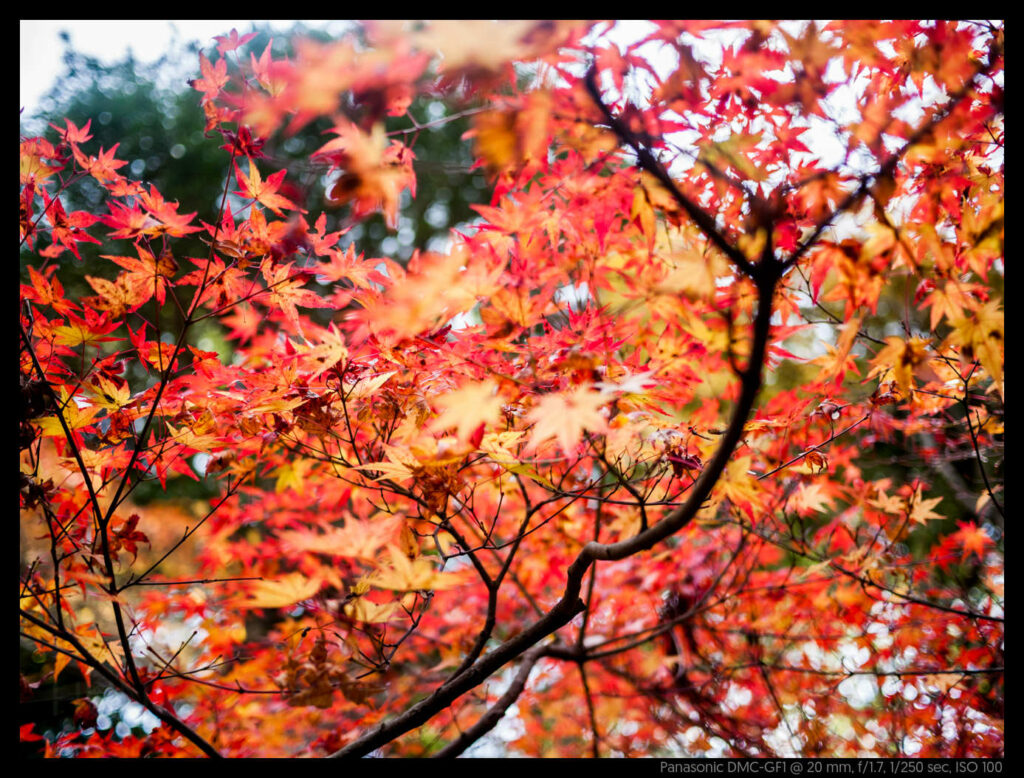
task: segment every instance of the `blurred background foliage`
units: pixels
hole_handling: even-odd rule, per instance
[[[196,222],[215,223],[231,160],[219,133],[206,134],[199,93],[187,82],[199,75],[198,53],[216,56],[215,44],[177,43],[157,61],[143,64],[130,55],[110,65],[75,50],[65,33],[64,71],[33,116],[21,117],[21,136],[43,135],[53,142],[58,138],[50,123],[63,128],[65,117],[81,128],[90,120],[92,139],[84,146],[91,154],[118,144],[115,157],[128,163],[119,171],[130,178],[154,185],[166,199],[180,203],[179,213],[197,212]],[[420,95],[408,109],[418,125],[432,125],[416,132],[408,116],[386,118],[386,129],[414,149],[418,196],[404,194],[397,230],[388,229],[381,214],[353,223],[348,217],[349,206],[331,206],[324,196],[338,174],[327,175],[327,165],[310,163],[309,156],[334,135],[323,135],[334,123],[326,116],[290,136],[276,134],[262,149],[266,157],[258,163],[264,176],[286,168],[287,195],[307,211],[309,226],[325,211],[328,231],[351,227],[338,243],[343,248],[351,243],[368,258],[386,257],[404,264],[416,250],[445,251],[450,230],[478,218],[469,206],[490,200],[490,187],[482,170],[472,170],[471,148],[461,137],[470,128],[469,117],[444,118],[467,108]],[[72,300],[95,294],[85,275],[115,278],[121,268],[100,256],[104,254],[134,255],[129,241],[105,240],[103,245],[79,243],[80,261],[69,250],[56,259],[67,296]],[[250,51],[258,57],[272,40],[273,57],[292,56],[296,37],[330,40],[328,33],[298,24],[286,33],[253,27],[256,37],[228,57],[248,63]],[[104,191],[87,177],[61,194],[66,209],[105,213]],[[166,333],[181,331],[181,313],[192,287],[175,290],[181,305],[148,303],[138,312]],[[189,342],[200,349],[218,351],[227,362],[233,349],[215,318],[200,321],[190,333]],[[207,257],[206,230],[173,241],[171,247],[182,274],[195,268],[188,257]],[[216,485],[176,478],[174,492],[188,499],[213,496]],[[140,484],[133,496],[141,504],[162,495],[158,483]],[[310,309],[304,312],[324,324],[333,315],[330,310]],[[25,266],[34,253],[22,247],[21,282],[29,282]],[[104,227],[97,224],[89,232],[104,240]]]
[[[219,135],[206,136],[198,94],[187,82],[198,75],[198,45],[183,43],[151,64],[141,63],[129,56],[109,66],[74,50],[65,36],[64,74],[45,97],[37,114],[22,118],[22,134],[36,134],[41,126],[50,140],[57,138],[49,123],[63,124],[65,116],[80,126],[92,119],[90,149],[120,144],[115,157],[129,162],[120,172],[154,185],[167,199],[180,201],[182,212],[198,211],[198,218],[212,222],[219,208],[229,158]],[[386,256],[404,263],[415,249],[443,249],[450,228],[476,217],[468,206],[489,201],[489,187],[483,172],[469,170],[472,160],[468,145],[460,139],[470,124],[466,116],[445,122],[450,107],[441,100],[421,95],[408,109],[419,124],[433,123],[430,128],[400,136],[416,152],[417,198],[406,198],[397,231],[389,231],[380,216],[365,220],[343,238],[343,242],[358,241],[358,247],[367,257]],[[325,207],[326,167],[309,164],[308,156],[333,136],[323,136],[333,122],[323,117],[289,137],[278,133],[263,149],[268,170],[288,169],[287,181],[299,189],[312,222]],[[271,39],[274,58],[293,55],[293,41],[297,35],[327,41],[327,33],[299,25],[285,34],[255,27],[256,37],[228,57],[248,60],[249,52],[259,55]],[[102,192],[88,183],[66,194],[70,208],[96,208]],[[413,124],[405,117],[387,117],[387,132],[410,130]],[[344,222],[346,208],[328,211],[328,227]],[[180,253],[194,250],[204,257],[204,246],[180,242]],[[213,41],[202,50],[213,56]]]

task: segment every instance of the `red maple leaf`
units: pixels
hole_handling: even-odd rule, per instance
[[[75,211],[67,215],[58,197],[51,200],[45,188],[42,192],[46,212],[52,227],[52,236],[55,242],[71,250],[77,258],[81,259],[77,246],[78,242],[89,242],[100,245],[101,241],[85,232],[85,228],[93,225],[98,221],[97,217],[85,211]]]
[[[50,126],[66,141],[73,144],[79,143],[83,143],[94,137],[88,133],[91,125],[91,119],[88,120],[82,128],[78,128],[73,122],[65,118],[66,129],[62,129],[51,123]]]
[[[142,532],[136,529],[140,518],[138,514],[133,513],[127,521],[114,531],[110,541],[110,551],[126,550],[132,554],[133,562],[137,555],[137,543],[149,543],[149,538]]]
[[[148,213],[139,208],[136,204],[128,205],[112,200],[108,204],[111,213],[100,217],[101,221],[108,226],[116,229],[109,236],[115,238],[134,239],[144,235],[155,235],[160,224]]]
[[[162,223],[156,230],[156,234],[166,234],[172,237],[181,237],[201,230],[201,228],[188,226],[196,215],[196,211],[190,214],[178,214],[178,202],[167,202],[154,186],[150,186],[150,192],[141,192],[138,197],[139,202],[150,214],[153,218]]]

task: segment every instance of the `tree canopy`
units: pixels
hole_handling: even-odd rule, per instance
[[[501,749],[526,756],[1001,756],[1003,752],[1003,25],[992,21],[781,22],[374,21],[337,40],[298,38],[279,49],[257,33],[226,32],[200,53],[190,86],[207,154],[220,158],[215,197],[183,174],[192,147],[172,132],[141,138],[127,106],[105,109],[123,137],[98,140],[100,118],[77,113],[20,142],[20,584],[24,747],[49,756],[453,756],[473,753],[505,717]],[[32,697],[72,693],[66,723],[43,726]],[[147,145],[167,172],[159,187],[121,153]],[[182,478],[204,483],[205,492],[175,491]],[[476,215],[452,230],[459,207]],[[169,499],[140,500],[157,485]]]

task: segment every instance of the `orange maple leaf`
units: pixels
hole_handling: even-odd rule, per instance
[[[47,164],[44,159],[56,159],[58,155],[53,145],[41,138],[33,138],[22,142],[20,148],[20,183],[24,185],[41,183],[58,171],[62,169],[63,165],[55,164]]]
[[[237,179],[241,189],[235,192],[243,197],[252,198],[269,208],[279,216],[284,216],[280,208],[286,208],[306,213],[304,209],[300,208],[290,200],[276,193],[281,186],[286,172],[284,169],[272,174],[264,182],[253,160],[249,159],[249,176],[243,174],[236,162],[235,166]]]
[[[952,537],[956,538],[962,546],[961,561],[965,560],[970,553],[974,553],[981,560],[988,549],[995,545],[987,532],[972,521],[964,522],[956,521],[959,529]]]
[[[375,560],[380,550],[396,539],[405,520],[402,516],[393,516],[381,515],[364,522],[349,516],[341,527],[331,526],[322,535],[308,530],[303,531],[289,530],[281,531],[278,536],[289,547],[298,551],[310,552],[335,557],[355,558],[370,562]]]
[[[266,281],[269,298],[268,305],[280,308],[294,325],[299,326],[299,316],[296,306],[321,308],[332,307],[332,303],[313,291],[302,288],[311,277],[305,273],[291,273],[291,263],[273,267],[272,262],[265,260],[260,269]]]
[[[378,269],[381,261],[376,259],[364,260],[362,255],[356,256],[354,244],[349,244],[346,250],[334,249],[328,249],[326,253],[330,257],[329,261],[317,265],[315,269],[316,273],[329,281],[337,281],[344,278],[349,280],[356,286],[363,289],[374,289],[376,284],[385,286],[390,284],[389,278]]]
[[[196,216],[196,212],[187,215],[178,213],[178,203],[166,201],[152,184],[148,193],[144,189],[138,193],[138,201],[150,214],[156,220],[161,223],[154,234],[166,234],[172,237],[182,237],[201,230],[201,228],[188,226],[189,222]]]
[[[383,211],[389,229],[397,228],[397,218],[401,192],[406,189],[415,197],[416,179],[412,164],[414,157],[412,150],[398,141],[388,142],[383,124],[376,124],[370,134],[363,133],[357,126],[342,121],[329,131],[339,135],[322,147],[313,155],[328,159],[334,167],[345,169],[344,174],[334,183],[328,195],[330,201],[338,205],[352,203],[354,217],[358,219],[377,210]]]
[[[123,177],[115,171],[125,165],[128,161],[115,159],[113,155],[120,143],[116,143],[106,152],[101,148],[98,156],[87,156],[78,150],[77,146],[72,146],[73,153],[77,162],[101,184],[106,184],[114,182]]]
[[[20,184],[25,185],[33,183],[38,184],[62,169],[62,165],[56,164],[47,164],[44,159],[56,159],[58,155],[53,145],[41,138],[33,138],[22,142],[20,148]]]
[[[122,281],[133,293],[134,298],[141,301],[136,306],[146,302],[155,295],[158,301],[163,304],[166,298],[166,292],[178,267],[169,251],[163,253],[158,257],[141,245],[136,243],[136,249],[139,255],[138,259],[124,256],[100,255],[104,258],[109,259],[129,271],[118,276],[118,282]]]
[[[132,286],[127,280],[129,273],[122,274],[113,282],[103,278],[86,275],[85,278],[99,296],[84,298],[83,302],[98,310],[106,312],[114,319],[122,317],[126,314],[134,311],[151,297],[152,293],[147,295],[144,290],[136,286]]]
[[[57,266],[51,265],[44,273],[40,273],[31,266],[26,266],[31,280],[31,286],[22,284],[21,293],[23,298],[44,305],[50,306],[56,311],[63,314],[78,309],[77,305],[64,297],[64,288],[54,274]]]

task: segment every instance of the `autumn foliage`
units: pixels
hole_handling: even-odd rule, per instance
[[[125,176],[124,161],[70,119],[20,143],[22,282],[20,300],[21,636],[42,662],[21,674],[24,700],[76,668],[90,684],[66,727],[38,742],[47,755],[284,756],[457,755],[487,736],[520,755],[995,756],[1003,755],[1003,29],[997,22],[652,22],[630,37],[608,22],[370,22],[336,43],[297,41],[291,56],[251,50],[235,30],[200,55],[193,86],[211,134],[223,139],[225,187],[219,204],[168,201],[154,186]],[[477,222],[454,231],[447,253],[417,252],[408,263],[364,255],[345,231],[376,212],[394,229],[416,188],[416,137],[428,122],[408,112],[415,95],[430,95],[473,124],[465,139],[494,188]],[[323,116],[334,124],[309,160],[329,180],[327,202],[305,202],[289,170],[275,165],[274,144]],[[160,726],[126,733],[98,726],[94,698],[111,686],[155,715]],[[184,477],[219,484],[208,503],[132,502],[138,484],[156,480],[169,491]],[[94,211],[66,209],[64,193],[87,181],[105,192]],[[65,293],[84,243],[101,247],[83,270],[92,294]],[[199,346],[194,333],[217,322],[231,345],[222,353]],[[187,257],[176,246],[187,236],[202,237],[208,252]],[[44,734],[29,722],[20,731],[29,743]]]

